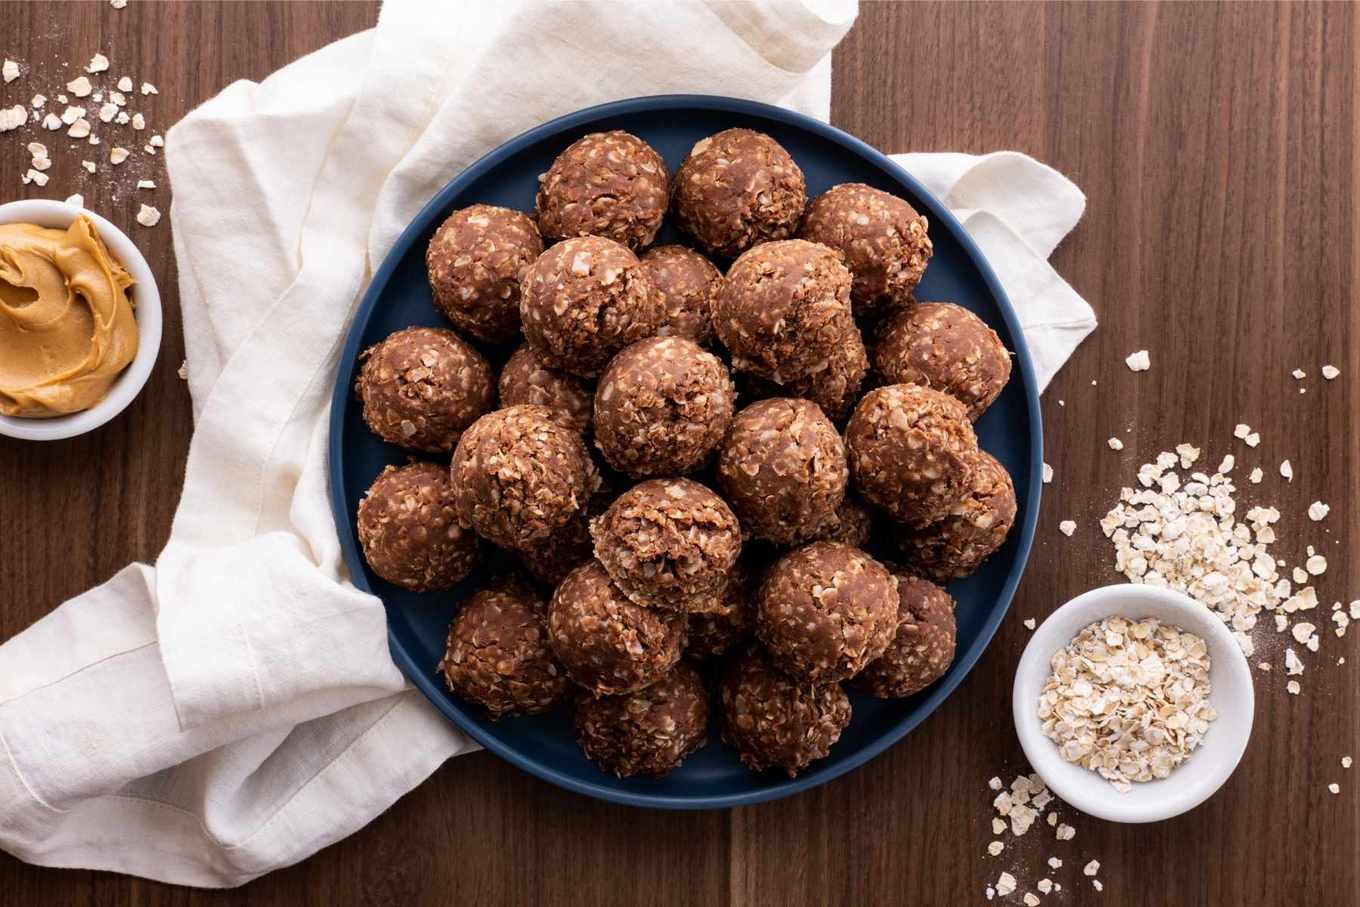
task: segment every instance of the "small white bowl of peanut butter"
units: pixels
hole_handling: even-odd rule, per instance
[[[110,421],[128,406],[144,386],[155,364],[162,335],[162,309],[158,289],[149,265],[134,243],[104,217],[62,201],[28,200],[0,205],[0,435],[30,440],[57,440],[84,434]]]

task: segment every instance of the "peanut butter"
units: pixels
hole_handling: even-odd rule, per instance
[[[99,402],[137,352],[139,336],[127,290],[134,282],[122,264],[113,259],[88,217],[80,216],[66,229],[51,229],[28,224],[0,224],[0,413],[9,416],[43,418],[84,411]]]

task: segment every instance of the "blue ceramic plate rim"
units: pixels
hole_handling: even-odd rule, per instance
[[[472,182],[526,147],[597,120],[667,110],[699,109],[767,119],[817,135],[868,161],[909,189],[923,203],[932,224],[946,229],[961,246],[981,276],[1011,334],[1031,427],[1029,493],[1023,505],[1015,561],[975,642],[959,656],[949,677],[931,689],[926,698],[898,723],[846,759],[780,783],[741,793],[689,797],[635,793],[596,784],[563,772],[506,744],[468,718],[439,685],[436,677],[421,670],[411,654],[389,628],[389,646],[395,663],[436,708],[482,746],[519,768],[567,790],[626,805],[670,809],[718,809],[766,802],[813,788],[857,768],[888,749],[927,718],[957,688],[979,660],[1006,615],[1029,558],[1039,513],[1043,451],[1042,422],[1037,384],[1031,357],[1018,319],[985,256],[952,213],[917,180],[882,153],[848,133],[806,115],[759,102],[722,96],[676,94],[632,98],[593,106],[559,117],[508,140],[457,175],[425,205],[397,240],[373,278],[353,318],[339,362],[332,399],[328,446],[331,505],[344,557],[354,586],[372,595],[344,496],[343,422],[362,339],[370,317],[393,274],[414,243],[450,208],[453,200]]]

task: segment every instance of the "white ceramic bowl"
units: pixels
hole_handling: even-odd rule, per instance
[[[1245,751],[1254,719],[1254,688],[1249,664],[1228,627],[1209,609],[1179,592],[1136,584],[1121,584],[1095,589],[1073,599],[1051,614],[1035,631],[1020,660],[1013,689],[1014,722],[1027,759],[1055,795],[1079,811],[1111,821],[1134,823],[1160,821],[1186,812],[1210,797],[1231,775]],[[1165,779],[1135,784],[1124,794],[1097,773],[1063,760],[1055,743],[1043,734],[1037,712],[1039,694],[1050,673],[1050,658],[1088,625],[1115,615],[1137,620],[1153,617],[1204,638],[1210,655],[1210,702],[1218,714],[1197,749]]]
[[[155,364],[162,337],[162,307],[157,285],[147,261],[132,241],[111,223],[96,213],[57,201],[43,200],[26,200],[0,205],[0,223],[31,223],[46,227],[63,228],[69,226],[81,212],[90,218],[115,259],[122,263],[136,282],[130,291],[139,333],[139,349],[134,359],[111,386],[106,396],[90,409],[68,415],[42,419],[0,416],[0,435],[29,440],[59,440],[83,434],[105,424],[124,410],[143,388]]]

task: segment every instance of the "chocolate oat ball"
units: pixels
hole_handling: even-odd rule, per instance
[[[680,245],[664,245],[651,248],[640,260],[653,285],[664,299],[665,315],[657,333],[662,336],[674,336],[692,340],[704,346],[711,346],[714,338],[711,315],[712,301],[721,285],[722,273],[706,258],[697,252]]]
[[[682,163],[675,177],[672,202],[677,222],[706,252],[732,258],[761,242],[788,238],[795,233],[806,202],[806,184],[802,171],[783,147],[768,135],[735,127],[697,141]]]
[[[462,432],[495,404],[492,370],[484,357],[450,329],[411,327],[396,332],[361,353],[363,362],[355,387],[362,403],[363,416],[372,431],[386,441],[407,448],[436,453],[448,453],[457,443]]]
[[[635,479],[653,476],[686,474],[702,466],[726,433],[733,415],[735,391],[725,363],[690,340],[676,337],[653,337],[631,344],[613,358],[597,386],[594,398],[594,442],[609,465]]]
[[[896,572],[896,578],[900,602],[896,634],[883,655],[869,664],[853,681],[853,685],[879,698],[897,698],[909,696],[924,689],[944,674],[952,663],[955,651],[956,634],[954,600],[946,591],[933,583],[905,572]]]
[[[549,638],[554,652],[572,680],[594,695],[624,694],[640,690],[662,678],[678,662],[685,643],[686,623],[683,613],[654,609],[633,603],[616,587],[599,561],[591,561],[573,570],[556,589],[550,602],[548,616]]]
[[[775,398],[756,402],[737,413],[720,450],[717,466],[717,483],[749,536],[783,545],[794,544],[814,537],[828,530],[845,495],[848,476],[845,447],[834,426],[816,404],[803,399]]]
[[[996,333],[973,313],[959,306],[941,302],[921,302],[895,313],[881,324],[873,352],[873,368],[885,382],[892,384],[916,384],[945,392],[963,402],[971,419],[976,420],[998,396],[1009,379],[1012,365],[1010,356]]]
[[[963,495],[943,518],[922,527],[899,527],[897,540],[911,567],[939,583],[969,575],[1003,544],[1015,520],[1017,505],[1013,483],[1006,469],[990,454],[980,450]]]
[[[524,273],[520,309],[525,338],[546,365],[584,377],[595,377],[615,353],[632,342],[654,334],[664,316],[664,303],[632,251],[604,237],[587,236],[563,241],[544,252]]]
[[[762,573],[748,557],[742,557],[734,566],[718,599],[719,609],[710,612],[689,614],[686,656],[702,660],[721,656],[734,646],[747,640],[753,633],[755,621],[755,596]]]
[[[509,340],[519,332],[520,272],[542,253],[544,246],[534,221],[522,212],[490,205],[478,204],[454,212],[439,226],[426,251],[426,266],[435,304],[458,328],[479,339],[497,343]]]
[[[511,356],[502,369],[499,380],[499,393],[501,406],[532,404],[547,407],[566,425],[576,431],[584,431],[591,421],[593,394],[587,382],[573,375],[548,367],[532,347],[522,343]]]
[[[760,376],[781,385],[824,371],[857,331],[849,305],[850,274],[832,249],[799,239],[765,243],[746,252],[732,264],[713,303],[714,332],[731,353],[734,367]]]
[[[496,544],[520,551],[542,541],[571,520],[585,505],[598,486],[598,476],[580,435],[562,425],[545,406],[516,405],[484,415],[465,432],[453,454],[451,466],[455,504],[460,522]]]
[[[873,515],[868,507],[852,495],[847,493],[840,506],[836,508],[835,517],[815,540],[824,540],[837,542],[857,548],[864,548],[869,542],[873,527]]]
[[[847,425],[845,439],[854,487],[864,500],[884,510],[897,521],[919,526],[942,518],[959,502],[970,482],[969,472],[977,458],[977,441],[964,406],[956,399],[938,391],[912,384],[895,384],[873,390],[860,401]]]
[[[719,597],[741,550],[740,524],[724,500],[705,486],[686,479],[657,479],[640,483],[619,496],[591,525],[595,555],[619,589],[635,603],[693,613],[721,609]]]
[[[477,591],[465,601],[451,625],[445,653],[439,664],[450,690],[458,696],[484,706],[494,719],[510,714],[537,714],[548,710],[565,696],[568,679],[551,652],[544,615],[545,604],[524,582],[500,579]]]
[[[616,130],[586,135],[565,149],[540,178],[536,203],[538,223],[544,237],[553,240],[592,235],[605,237],[637,250],[651,244],[661,225],[668,203],[668,178],[662,158],[647,142],[627,132]]]
[[[754,380],[765,385],[760,390],[762,396],[802,397],[816,403],[830,419],[839,423],[849,415],[860,396],[861,387],[869,366],[867,352],[858,329],[854,328],[849,333],[843,345],[831,353],[827,361],[827,367],[811,374],[790,379],[782,387],[758,378]]]
[[[804,679],[795,679],[775,668],[769,656],[756,645],[729,664],[720,684],[719,697],[723,720],[723,739],[738,750],[742,762],[755,772],[782,767],[791,778],[814,761],[825,757],[851,720],[851,705],[845,692],[838,683],[814,683]]]
[[[854,276],[853,297],[857,314],[871,312],[884,307],[909,303],[931,257],[933,246],[927,233],[928,221],[901,198],[860,183],[845,183],[833,187],[812,201],[807,210],[800,233],[803,238],[824,244],[840,252]]]
[[[655,683],[637,692],[599,697],[582,694],[577,696],[574,715],[577,738],[585,754],[603,770],[621,777],[639,775],[659,777],[677,768],[686,757],[705,745],[709,719],[708,697],[703,680],[692,665],[680,661],[673,670]]]
[[[402,467],[388,466],[374,481],[357,507],[357,534],[366,561],[376,574],[391,583],[418,592],[447,589],[464,580],[479,560],[479,546],[475,534],[459,525],[454,504],[454,492],[447,469],[434,463],[416,462]]]
[[[519,563],[533,577],[548,587],[555,588],[572,570],[593,558],[593,543],[589,530],[590,515],[588,509],[578,512],[565,524],[540,541],[531,544],[517,551]]]
[[[757,596],[757,634],[781,670],[812,681],[825,682],[848,679],[881,654],[892,639],[897,620],[899,600],[895,581],[887,568],[862,551],[838,542],[814,542],[783,556],[767,573]]]

